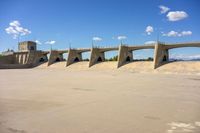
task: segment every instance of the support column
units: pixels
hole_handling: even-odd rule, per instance
[[[128,46],[124,46],[120,45],[119,48],[118,63],[117,67],[119,68],[120,67],[126,63],[128,61],[132,61],[133,59],[133,55],[131,50],[130,52]]]
[[[53,50],[51,50],[50,53],[48,64],[48,66],[52,64],[58,60],[61,61],[63,61],[63,54],[58,52],[59,51]]]
[[[19,64],[19,54],[14,54],[15,56],[14,62],[15,64]]]
[[[19,64],[23,64],[23,54],[19,54]]]
[[[25,57],[25,64],[27,64],[28,56],[29,58],[29,53],[27,53]]]
[[[164,61],[168,61],[169,60],[169,56],[168,49],[165,48],[165,45],[161,44],[157,44],[155,45],[154,58],[154,69],[159,68],[157,67],[161,66]]]
[[[23,64],[27,63],[24,61],[26,61],[26,57],[27,53],[25,53],[21,56],[23,57],[22,61],[22,65]]]
[[[89,68],[90,67],[100,61],[105,61],[105,56],[104,52],[103,52],[98,48],[92,48],[91,53],[89,64]]]
[[[82,61],[82,52],[81,52],[78,50],[74,49],[70,49],[69,52],[66,66],[68,66],[74,63],[75,62]]]

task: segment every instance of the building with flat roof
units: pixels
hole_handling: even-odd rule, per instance
[[[21,51],[19,52],[24,51],[36,51],[37,49],[36,42],[30,41],[23,41],[25,42],[20,42],[18,45],[18,51]]]

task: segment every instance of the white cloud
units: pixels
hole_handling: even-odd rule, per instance
[[[34,41],[38,44],[42,44],[39,40],[36,40]]]
[[[171,54],[170,59],[174,59],[183,60],[189,60],[200,59],[200,55],[198,54],[194,55],[190,55],[176,54]]]
[[[192,35],[192,31],[186,31],[178,32],[171,30],[173,31],[167,32],[169,33],[165,33],[161,34],[164,36],[173,37],[179,37]]]
[[[12,35],[15,40],[18,36],[22,36],[26,35],[31,34],[31,31],[25,28],[21,27],[21,25],[19,21],[16,20],[9,23],[10,26],[9,27],[5,29],[6,33]]]
[[[160,10],[161,14],[163,14],[169,11],[171,9],[165,6],[161,5],[159,7],[161,11]]]
[[[124,40],[128,38],[125,36],[118,36],[117,39],[120,40]]]
[[[20,31],[22,36],[27,35],[31,33],[32,32],[27,29],[21,29],[21,31]]]
[[[184,19],[188,17],[188,14],[186,12],[182,11],[170,11],[169,13],[168,11],[167,17],[169,21],[178,21]]]
[[[183,31],[181,32],[182,36],[185,36],[192,35],[192,32],[190,31]]]
[[[147,26],[145,31],[149,36],[154,30],[152,26]]]
[[[15,20],[15,21],[10,22],[10,26],[17,27],[21,26],[20,25],[19,21]]]
[[[154,44],[158,42],[155,41],[149,41],[145,42],[145,45]]]
[[[102,38],[98,37],[93,37],[93,41],[102,41]]]
[[[45,44],[55,44],[57,42],[55,41],[49,41],[45,42]]]
[[[163,33],[163,36],[174,37],[178,36],[178,32],[171,30],[173,31],[168,32],[167,34]]]
[[[9,27],[4,30],[9,34],[18,34],[18,33],[13,27]]]

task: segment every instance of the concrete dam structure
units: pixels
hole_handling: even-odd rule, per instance
[[[37,66],[41,62],[43,62],[48,61],[47,54],[50,52],[46,51],[36,50],[36,43],[31,41],[25,41],[27,42],[23,42],[19,43],[18,50],[19,50],[18,52],[14,52],[7,55],[4,55],[0,57],[0,68],[4,69],[21,68],[29,68]]]
[[[87,67],[91,67],[99,62],[101,62],[105,61],[105,52],[112,51],[118,51],[118,56],[117,65],[116,67],[118,68],[124,65],[129,62],[134,61],[133,52],[137,50],[148,49],[154,49],[153,68],[154,69],[158,68],[159,67],[169,61],[169,50],[172,49],[186,47],[200,47],[200,42],[193,42],[181,43],[167,44],[159,42],[149,45],[121,45],[118,47],[99,47],[85,48],[73,49],[59,50],[55,50],[45,51],[37,50],[36,43],[31,41],[24,41],[26,42],[21,42],[19,43],[18,52],[12,52],[14,53],[8,55],[4,55],[0,57],[0,68],[2,69],[19,68],[29,68],[34,67],[42,63],[47,62],[48,67],[49,66],[56,62],[63,61],[67,60],[66,61],[66,67],[76,62],[82,61],[82,53],[86,52],[90,52],[89,66]],[[67,53],[68,55],[67,59],[64,59],[63,54],[64,54]]]

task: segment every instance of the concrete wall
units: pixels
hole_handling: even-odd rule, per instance
[[[0,56],[0,64],[14,64],[15,60],[13,55],[8,55],[4,56]]]
[[[0,64],[0,69],[19,69],[30,68],[33,66],[30,64]]]
[[[14,64],[26,64],[29,56],[29,53],[27,52],[21,52],[19,53],[14,53],[14,59],[15,57],[14,61],[15,60]]]
[[[20,68],[26,68],[33,67],[39,64],[40,63],[40,59],[43,58],[44,60],[44,62],[48,60],[47,57],[47,53],[42,51],[30,51],[28,52],[16,52],[12,55],[4,56],[0,57],[0,68],[11,68],[9,69],[13,68],[11,69]]]
[[[22,53],[14,53],[11,55],[4,56],[0,57],[0,64],[26,64],[28,59],[28,52],[24,52]]]

